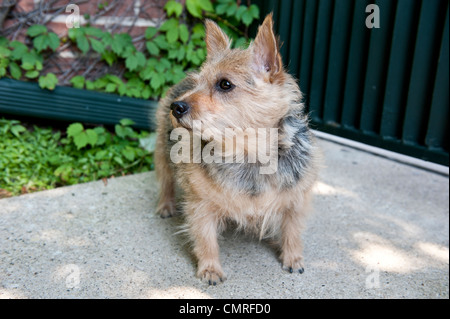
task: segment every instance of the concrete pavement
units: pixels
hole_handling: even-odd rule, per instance
[[[106,184],[102,181],[72,186],[0,200],[0,298],[449,298],[449,181],[447,177],[327,141],[320,140],[326,162],[315,190],[314,209],[303,237],[305,244],[305,273],[301,275],[285,273],[271,244],[229,232],[220,239],[222,265],[229,279],[220,286],[208,286],[195,277],[195,262],[183,237],[174,235],[181,221],[180,217],[164,220],[154,214],[157,191],[153,172],[111,179]]]

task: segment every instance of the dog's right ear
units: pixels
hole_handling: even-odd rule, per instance
[[[219,26],[211,20],[207,19],[205,20],[206,34],[206,42],[207,52],[208,56],[212,56],[217,53],[225,51],[231,47],[231,42],[227,35],[223,32]]]

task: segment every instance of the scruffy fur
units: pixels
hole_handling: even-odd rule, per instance
[[[191,73],[177,85],[170,89],[166,97],[161,102],[157,111],[158,135],[155,159],[157,177],[161,187],[157,211],[163,218],[176,215],[176,189],[181,189],[182,198],[177,200],[185,216],[186,228],[193,245],[193,251],[198,261],[197,276],[208,283],[214,285],[226,279],[219,260],[218,236],[231,221],[241,229],[254,232],[261,238],[271,237],[278,240],[281,252],[280,259],[284,270],[303,273],[302,249],[303,245],[300,237],[303,226],[312,187],[317,175],[316,150],[314,139],[308,127],[300,90],[294,79],[283,68],[278,41],[274,34],[272,15],[268,15],[259,29],[255,39],[246,50],[230,49],[230,40],[214,22],[206,20],[207,60],[198,72]],[[201,121],[202,130],[222,131],[226,128],[278,128],[278,170],[272,174],[259,174],[260,165],[256,163],[187,163],[173,164],[170,158],[170,150],[176,141],[171,141],[170,134],[174,128],[181,127],[192,130],[193,120]],[[175,101],[182,101],[191,107],[189,113],[177,119],[169,107]],[[221,79],[228,79],[235,87],[228,92],[223,92],[216,88]],[[248,155],[249,150],[243,147],[244,154]]]

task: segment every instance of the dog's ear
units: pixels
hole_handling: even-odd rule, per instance
[[[231,42],[227,35],[223,32],[219,26],[211,20],[207,19],[205,20],[206,34],[206,42],[207,52],[208,56],[212,56],[217,53],[229,49],[231,45]]]
[[[283,70],[282,58],[279,52],[279,42],[274,33],[273,28],[273,22],[272,13],[270,13],[265,19],[262,25],[259,27],[257,35],[252,45],[253,55],[253,64],[257,71],[270,75],[271,79],[279,74],[281,74]]]

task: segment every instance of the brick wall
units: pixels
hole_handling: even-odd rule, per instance
[[[165,14],[163,8],[167,0],[79,0],[72,1],[62,0],[17,0],[16,4],[12,9],[4,22],[2,30],[0,34],[12,40],[29,41],[25,36],[27,28],[34,24],[45,24],[49,30],[55,32],[62,40],[62,44],[58,50],[52,57],[49,63],[44,66],[44,72],[54,72],[60,79],[60,84],[68,84],[68,80],[75,75],[82,74],[89,78],[91,73],[86,73],[87,68],[96,69],[102,73],[115,73],[120,72],[95,59],[95,57],[79,59],[79,51],[65,40],[68,30],[66,23],[71,15],[76,13],[66,8],[70,4],[76,4],[81,18],[81,26],[89,23],[93,26],[115,33],[128,33],[133,37],[135,46],[140,50],[144,50],[144,33],[147,26],[159,26],[165,18]],[[74,63],[78,65],[74,71]],[[94,77],[99,76],[97,71]]]
[[[162,8],[168,0],[96,0],[92,1],[86,0],[71,1],[63,0],[17,0],[17,4],[11,11],[4,24],[3,31],[7,36],[16,38],[23,34],[22,31],[32,24],[45,24],[54,32],[63,37],[67,32],[66,22],[68,17],[74,12],[66,12],[68,4],[75,4],[78,6],[82,24],[90,23],[94,26],[103,28],[115,32],[126,32],[134,36],[142,34],[146,27],[159,24],[160,20],[164,18],[164,13]],[[13,34],[10,33],[14,30]]]

